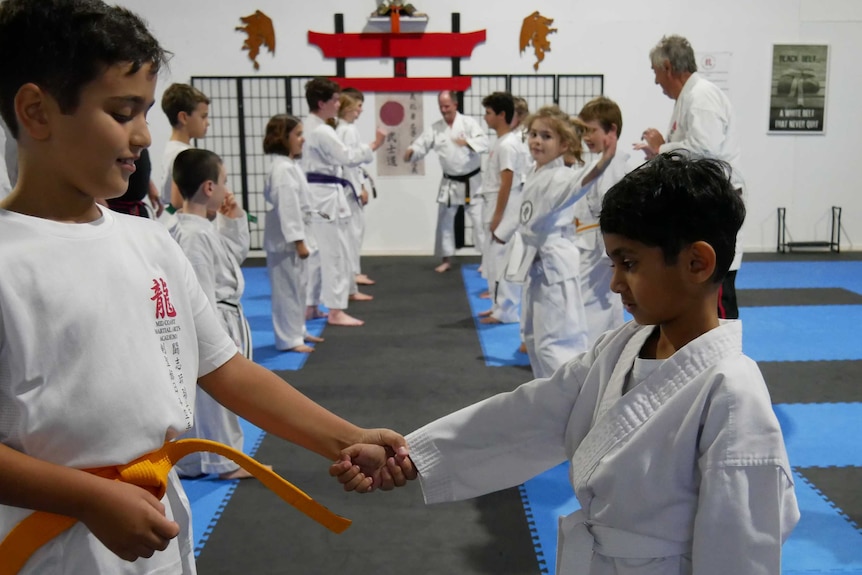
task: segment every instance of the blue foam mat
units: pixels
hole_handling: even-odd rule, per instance
[[[834,306],[785,306],[740,308],[743,331],[743,351],[755,361],[806,361],[829,360],[862,360],[862,344],[859,337],[859,327],[862,323],[862,305],[838,305]]]
[[[853,466],[862,467],[862,448],[859,441],[862,436],[862,403],[815,403],[813,404],[777,404],[774,408],[782,429],[791,465],[795,467],[838,467]]]
[[[300,370],[304,365],[310,354],[280,351],[276,349],[272,323],[271,290],[266,267],[255,267],[243,269],[246,285],[242,300],[243,309],[251,328],[253,345],[253,358],[255,362],[271,370]],[[305,322],[310,335],[321,336],[326,325],[326,320],[322,318]],[[316,345],[310,342],[311,348]]]
[[[479,273],[477,264],[467,264],[460,267],[469,303],[486,365],[490,367],[513,366],[526,366],[530,365],[528,355],[517,351],[520,344],[520,327],[518,323],[506,324],[480,324],[478,314],[491,308],[491,301],[487,299],[482,299],[478,296],[487,289],[487,282]]]
[[[737,275],[736,284],[737,289],[820,288],[842,288],[862,294],[862,261],[818,261],[802,262],[744,262]]]

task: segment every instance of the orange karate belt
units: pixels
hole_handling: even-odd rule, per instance
[[[598,228],[600,225],[598,222],[596,223],[589,224],[582,222],[577,218],[575,218],[574,223],[576,227],[576,233],[581,233],[589,230]]]
[[[165,443],[160,449],[144,455],[128,464],[84,470],[104,478],[127,482],[148,490],[160,500],[166,492],[168,474],[177,461],[194,452],[206,451],[216,453],[237,463],[285,501],[335,533],[341,533],[351,525],[351,520],[335,514],[276,473],[245,454],[220,443],[203,439],[186,439]],[[77,520],[71,517],[40,511],[36,511],[17,524],[0,543],[0,575],[15,575],[21,570],[32,555],[42,546],[75,524]]]

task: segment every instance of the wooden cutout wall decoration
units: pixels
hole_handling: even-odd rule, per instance
[[[533,66],[534,70],[538,71],[539,65],[544,59],[545,53],[551,51],[551,44],[547,37],[549,34],[557,32],[557,29],[549,27],[553,24],[554,19],[543,16],[537,11],[536,11],[523,20],[520,36],[519,48],[522,55],[528,45],[532,44],[534,54],[537,59]]]
[[[415,92],[448,90],[463,91],[471,87],[471,76],[460,76],[460,58],[469,57],[476,46],[486,40],[486,31],[482,30],[461,34],[459,14],[453,13],[452,18],[453,33],[343,33],[343,14],[335,14],[335,34],[308,31],[308,42],[319,47],[324,57],[336,59],[336,77],[332,78],[343,87],[352,87],[369,92]],[[394,78],[347,78],[344,69],[347,58],[394,58]],[[409,57],[451,58],[453,71],[451,77],[407,77],[407,61]]]
[[[259,70],[260,66],[257,60],[261,47],[266,47],[271,54],[275,54],[275,38],[274,27],[271,19],[265,14],[258,9],[253,14],[239,18],[245,26],[237,26],[234,30],[244,32],[246,37],[241,50],[248,50],[248,57],[253,63],[255,70]]]

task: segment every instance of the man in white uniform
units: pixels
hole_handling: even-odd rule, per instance
[[[435,256],[442,257],[442,263],[434,269],[438,272],[445,272],[451,268],[450,258],[455,254],[454,221],[459,206],[471,203],[471,197],[479,192],[482,186],[481,165],[481,154],[488,151],[489,141],[484,129],[473,119],[458,112],[455,95],[449,91],[443,91],[437,96],[442,119],[437,121],[414,141],[404,154],[404,161],[417,161],[433,150],[437,152],[443,173],[438,193],[438,216],[435,237]],[[481,216],[473,221],[474,228],[481,228]],[[467,212],[472,219],[475,215],[468,207]]]
[[[350,147],[344,144],[330,125],[325,122],[336,117],[340,106],[340,86],[333,81],[325,78],[314,78],[306,84],[306,98],[311,112],[304,122],[305,142],[302,157],[302,166],[308,178],[311,208],[311,224],[319,248],[322,284],[322,303],[329,308],[328,324],[345,326],[361,326],[365,322],[346,314],[353,275],[347,234],[349,226],[337,224],[339,220],[348,220],[351,214],[344,189],[348,187],[348,181],[343,178],[342,166],[358,166],[373,160],[373,152],[382,145],[385,134],[378,129],[374,143]]]
[[[385,466],[395,486],[419,475],[426,503],[463,500],[517,485],[565,461],[570,461],[570,479],[581,509],[559,521],[556,573],[566,575],[781,575],[781,547],[800,517],[782,433],[758,365],[742,353],[742,323],[718,318],[714,303],[721,280],[733,257],[735,233],[744,219],[744,206],[726,176],[725,165],[711,159],[690,160],[671,153],[632,173],[606,194],[600,224],[614,267],[613,285],[636,320],[602,336],[594,347],[563,365],[550,377],[535,380],[441,418],[408,435],[411,457],[388,459],[383,448],[353,445],[331,469],[343,484],[352,480],[351,464]]]
[[[645,152],[648,160],[658,154],[682,148],[694,153],[723,160],[732,167],[731,182],[742,196],[744,188],[744,182],[740,168],[740,149],[736,134],[736,125],[730,100],[720,88],[698,74],[694,52],[689,42],[681,36],[672,35],[664,37],[650,52],[650,58],[655,77],[655,83],[661,86],[665,95],[676,101],[666,139],[656,128],[648,128],[642,135],[642,142],[635,144],[634,148]],[[734,260],[719,293],[718,303],[719,317],[732,319],[739,318],[735,286],[735,278],[742,261],[741,236],[738,235]]]

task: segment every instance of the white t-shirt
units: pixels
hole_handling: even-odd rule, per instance
[[[16,271],[0,275],[0,441],[8,447],[49,462],[81,469],[128,463],[186,431],[192,423],[197,378],[216,369],[236,354],[236,346],[223,331],[186,257],[162,226],[149,220],[103,210],[102,218],[87,224],[60,223],[0,209],[0,269]],[[180,523],[182,531],[166,551],[130,564],[113,555],[80,523],[39,549],[21,573],[131,573],[136,574],[193,573],[189,515],[181,485],[174,474],[163,502],[168,516]],[[31,511],[0,505],[0,539]]]

